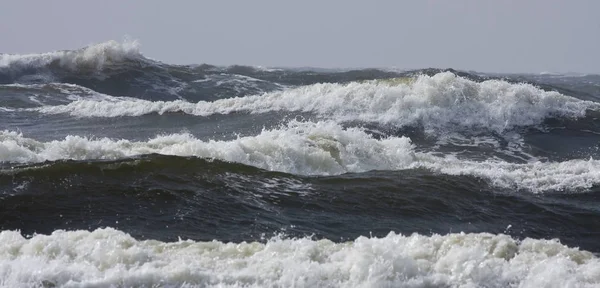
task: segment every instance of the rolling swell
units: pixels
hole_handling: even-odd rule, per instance
[[[280,90],[284,88],[325,83],[347,83],[357,81],[403,77],[432,76],[439,73],[448,72],[472,81],[479,82],[495,79],[502,79],[514,84],[523,82],[534,84],[546,91],[554,91],[588,100],[597,99],[596,90],[579,90],[560,82],[545,82],[533,77],[517,75],[486,75],[448,69],[423,69],[407,71],[390,71],[374,69],[349,70],[289,69],[265,69],[237,65],[224,67],[205,64],[201,65],[171,65],[144,57],[140,51],[137,42],[122,42],[109,41],[75,50],[59,51],[47,53],[24,55],[0,54],[0,85],[15,84],[29,85],[34,84],[61,83],[78,85],[105,94],[115,96],[124,96],[155,101],[167,101],[177,99],[192,101],[211,101],[224,98],[247,96]]]
[[[101,101],[89,100],[78,100],[65,105],[47,106],[33,109],[42,113],[53,114],[67,113],[79,117],[104,117],[137,116],[152,113],[182,112],[191,115],[204,116],[237,112],[263,113],[273,111],[288,111],[311,112],[330,118],[345,120],[371,121],[383,123],[392,123],[399,126],[419,124],[436,133],[449,129],[451,125],[467,128],[485,128],[499,132],[517,126],[531,126],[539,123],[548,117],[565,117],[576,118],[585,116],[586,110],[598,109],[598,104],[590,101],[583,101],[554,92],[548,92],[526,84],[511,84],[505,81],[490,80],[479,83],[447,72],[428,76],[420,76],[416,78],[395,78],[409,83],[380,82],[337,84],[317,84],[257,95],[191,103],[186,101],[153,101],[115,98]]]
[[[25,84],[66,83],[82,86],[104,94],[116,96],[127,96],[141,99],[158,100],[184,99],[192,101],[207,100],[255,94],[280,89],[285,86],[312,84],[319,82],[352,81],[394,76],[397,73],[373,70],[343,72],[336,76],[328,73],[298,72],[283,72],[266,70],[245,66],[218,67],[211,65],[169,65],[143,56],[140,52],[137,42],[122,42],[110,41],[93,45],[77,50],[25,55],[0,54],[0,84]]]
[[[0,55],[0,84],[42,84],[55,82],[73,84],[88,88],[101,93],[118,96],[128,96],[142,99],[165,100],[184,98],[199,100],[208,100],[224,96],[230,93],[235,95],[240,89],[247,93],[257,93],[265,89],[274,89],[279,86],[269,83],[264,83],[254,89],[245,88],[235,82],[222,85],[221,89],[215,89],[209,85],[203,85],[201,81],[207,79],[208,74],[220,75],[222,71],[213,71],[210,66],[185,66],[169,65],[144,57],[140,52],[136,42],[128,42],[120,43],[111,41],[71,51],[60,51],[42,54],[22,55]]]
[[[479,177],[498,187],[538,193],[567,190],[573,192],[585,191],[600,183],[600,161],[592,159],[573,159],[561,162],[533,160],[523,163],[514,163],[493,159],[477,160],[416,150],[409,137],[390,137],[377,139],[363,129],[354,127],[345,128],[334,122],[304,122],[292,121],[278,129],[264,130],[258,135],[242,137],[228,141],[200,140],[189,134],[162,135],[145,141],[115,140],[106,138],[93,139],[77,136],[68,136],[63,140],[42,142],[27,138],[16,132],[6,131],[0,133],[0,156],[4,163],[31,163],[66,159],[79,160],[110,160],[155,153],[166,155],[191,156],[242,163],[264,169],[300,175],[334,175],[365,172],[376,170],[398,171],[416,169],[425,169],[438,173],[457,176],[464,175]]]
[[[20,229],[24,233],[50,233],[57,229],[79,229],[92,230],[104,227],[124,228],[136,238],[172,241],[179,237],[209,241],[216,238],[225,241],[263,241],[264,234],[275,234],[283,231],[289,236],[325,238],[333,240],[353,239],[361,235],[385,236],[391,231],[428,235],[432,233],[446,233],[455,231],[505,233],[517,238],[531,237],[536,238],[559,237],[563,243],[598,252],[600,248],[594,238],[598,236],[594,226],[600,219],[596,208],[585,203],[598,197],[589,193],[576,195],[554,194],[538,197],[527,194],[502,193],[474,177],[440,175],[423,169],[400,172],[384,171],[324,177],[305,177],[266,171],[246,165],[193,158],[158,155],[147,155],[135,158],[110,161],[62,161],[18,167],[0,172],[0,188],[10,193],[1,195],[4,209],[0,212],[4,230]]]

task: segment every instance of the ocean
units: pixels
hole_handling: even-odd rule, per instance
[[[74,50],[25,55],[0,54],[0,287],[600,287],[600,96],[600,76],[579,74],[499,74],[428,68],[419,70],[282,68],[200,65],[173,65],[145,57],[136,43],[111,41]]]

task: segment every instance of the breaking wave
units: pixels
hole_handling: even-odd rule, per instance
[[[524,189],[536,192],[549,190],[586,189],[600,183],[600,161],[575,159],[562,162],[548,162],[534,161],[527,163],[511,163],[495,160],[477,161],[460,159],[450,155],[438,156],[425,152],[416,152],[410,139],[406,137],[392,137],[376,139],[360,128],[344,128],[334,122],[302,122],[292,121],[280,129],[264,130],[258,135],[243,137],[229,141],[202,141],[189,134],[175,134],[158,136],[145,142],[137,142],[128,140],[94,139],[77,136],[68,136],[63,140],[41,142],[27,138],[16,132],[5,131],[0,134],[0,161],[7,163],[33,163],[66,159],[79,160],[113,160],[147,154],[158,154],[215,159],[249,165],[263,169],[301,175],[334,175],[379,170],[427,169],[435,173],[472,176],[481,178],[498,187],[514,189]]]
[[[144,59],[139,50],[139,43],[136,41],[127,41],[120,43],[112,41],[102,43],[93,45],[77,50],[58,51],[40,54],[30,54],[26,55],[12,54],[0,54],[0,72],[16,75],[20,72],[24,72],[29,69],[46,68],[54,67],[67,69],[73,71],[99,71],[107,64],[114,64],[125,60],[138,59]]]
[[[426,236],[417,234],[408,236],[391,233],[382,238],[360,237],[351,242],[337,243],[327,240],[273,238],[263,243],[237,243],[180,241],[168,243],[153,240],[139,241],[120,231],[108,228],[91,231],[68,231],[58,230],[49,235],[37,235],[26,239],[17,232],[0,231],[0,273],[3,286],[20,287],[24,286],[63,287],[96,286],[153,287],[407,287],[595,287],[600,284],[600,261],[591,253],[562,245],[557,240],[515,239],[503,234],[455,234]]]
[[[421,126],[428,132],[438,134],[450,130],[478,128],[500,133],[515,127],[535,126],[542,123],[545,119],[555,117],[575,118],[584,117],[588,109],[599,109],[599,103],[584,101],[555,92],[544,91],[529,84],[514,84],[499,80],[490,80],[479,83],[445,71],[432,76],[422,75],[411,81],[379,81],[343,84],[317,84],[252,96],[223,99],[210,102],[202,101],[195,103],[184,101],[152,101],[116,98],[100,101],[82,99],[63,105],[38,107],[33,110],[43,113],[52,114],[66,113],[79,117],[107,117],[136,116],[153,113],[159,114],[177,112],[201,116],[239,112],[258,113],[277,111],[311,112],[338,121],[354,120],[404,126]]]

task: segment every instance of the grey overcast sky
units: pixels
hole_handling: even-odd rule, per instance
[[[287,1],[283,0],[228,1],[98,0],[94,1],[74,0],[40,1],[22,0],[0,0],[0,53],[22,53],[45,52],[60,49],[75,49],[94,43],[123,39],[127,36],[140,41],[142,54],[165,62],[179,64],[206,63],[222,65],[237,64],[271,66],[304,66],[337,68],[344,67],[451,68],[492,72],[569,72],[600,73],[600,0],[437,0],[392,1],[320,0]]]

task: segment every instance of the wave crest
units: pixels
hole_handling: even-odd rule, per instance
[[[42,113],[53,114],[67,113],[79,117],[104,117],[137,116],[152,113],[182,112],[188,114],[202,116],[239,112],[260,113],[275,111],[310,112],[339,121],[354,120],[404,126],[421,125],[428,133],[437,134],[447,131],[477,128],[501,133],[516,127],[534,126],[542,123],[548,117],[567,117],[574,118],[585,117],[587,109],[599,109],[599,103],[584,101],[555,92],[544,91],[529,84],[514,84],[499,80],[488,80],[480,83],[461,77],[447,71],[431,76],[421,75],[413,81],[382,81],[362,83],[355,82],[347,84],[317,84],[252,96],[222,99],[211,102],[201,101],[197,103],[182,101],[152,101],[115,98],[111,101],[78,100],[65,105],[40,107],[34,110]]]
[[[487,180],[491,185],[512,190],[528,190],[536,193],[551,190],[568,190],[587,189],[600,184],[600,161],[575,159],[563,162],[548,162],[510,163],[494,160],[482,161],[463,160],[450,155],[442,157],[426,152],[416,152],[410,139],[406,137],[390,137],[378,140],[359,128],[344,128],[334,122],[292,122],[279,129],[263,130],[259,135],[243,137],[229,141],[203,141],[188,134],[175,134],[158,136],[145,142],[137,142],[128,140],[94,139],[78,136],[68,136],[63,140],[41,142],[24,137],[19,133],[7,131],[0,133],[0,162],[17,163],[32,163],[65,159],[80,160],[112,160],[147,154],[157,154],[215,159],[244,164],[268,170],[303,175],[335,175],[352,172],[362,172],[374,170],[391,170],[424,169],[440,174],[472,176]]]
[[[73,71],[80,70],[93,70],[97,71],[101,70],[104,65],[110,63],[117,63],[129,59],[140,59],[143,57],[139,50],[139,42],[135,41],[125,41],[121,43],[114,41],[110,41],[102,43],[96,44],[77,50],[49,52],[49,53],[23,55],[13,54],[4,54],[0,55],[0,69],[11,70],[9,71],[16,74],[19,70],[41,68],[51,66],[55,66]]]
[[[93,139],[77,136],[68,136],[62,141],[40,142],[27,138],[16,132],[6,131],[0,134],[0,161],[22,163],[50,161],[64,159],[82,160],[95,159],[116,159],[152,153],[182,156],[194,156],[204,158],[211,158],[241,163],[269,170],[308,175],[329,175],[350,172],[359,172],[379,169],[384,166],[399,168],[412,162],[410,139],[404,137],[376,140],[360,129],[356,128],[345,129],[333,122],[303,123],[294,121],[282,129],[266,130],[256,136],[239,138],[232,141],[202,141],[189,134],[175,134],[156,137],[145,142],[135,142],[127,140]]]

